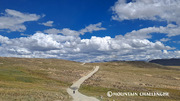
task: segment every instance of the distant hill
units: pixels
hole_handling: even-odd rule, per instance
[[[154,63],[167,66],[180,66],[180,59],[157,59],[149,61],[150,63]]]

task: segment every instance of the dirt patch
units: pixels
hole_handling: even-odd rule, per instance
[[[144,74],[145,76],[152,77],[152,75],[150,74]]]

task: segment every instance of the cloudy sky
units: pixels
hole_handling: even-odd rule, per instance
[[[180,58],[180,1],[178,0],[0,0],[0,56],[7,57],[15,57],[38,58],[56,58],[76,61],[87,62],[119,60],[144,60],[164,58]]]

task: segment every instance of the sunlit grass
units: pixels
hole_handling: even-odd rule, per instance
[[[100,63],[88,64],[91,65],[98,65],[100,66],[100,70],[91,78],[84,82],[80,89],[80,92],[84,94],[92,96],[96,96],[98,98],[102,101],[114,101],[112,100],[119,101],[179,101],[180,99],[180,88],[179,83],[180,85],[180,80],[177,79],[180,78],[180,68],[175,67],[177,68],[175,69],[170,67],[166,67],[159,65],[146,63],[144,62],[132,62],[134,63],[126,62],[108,62],[106,63]],[[108,91],[119,92],[138,92],[136,93],[143,92],[169,92],[170,96],[168,97],[155,97],[135,96],[129,96],[113,97],[109,98],[106,94]]]
[[[42,59],[10,58],[4,58],[0,57],[0,101],[51,101],[55,100],[70,101],[72,98],[67,94],[66,90],[73,82],[73,81],[77,80],[85,73],[86,73],[94,67],[82,66],[81,67],[80,63],[69,61],[54,59]]]

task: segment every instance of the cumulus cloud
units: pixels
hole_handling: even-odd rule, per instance
[[[48,21],[44,23],[41,23],[41,25],[48,26],[48,27],[52,27],[54,22],[55,21]]]
[[[162,43],[158,41],[156,42],[150,42],[149,40],[145,39],[133,39],[123,36],[117,36],[114,38],[108,37],[110,36],[102,37],[98,37],[94,36],[89,39],[82,39],[78,36],[68,36],[56,34],[35,33],[34,35],[26,37],[23,37],[12,39],[0,35],[0,52],[1,50],[0,56],[8,56],[21,57],[42,58],[57,58],[86,62],[103,61],[116,60],[114,59],[123,60],[132,60],[147,59],[152,58],[173,57],[180,57],[180,53],[175,51],[168,51],[173,49],[172,47],[166,46]],[[164,52],[167,51],[166,53]]]
[[[80,34],[83,35],[88,32],[92,33],[93,31],[106,30],[106,28],[101,27],[102,23],[98,23],[96,24],[90,24],[90,25],[85,27],[85,28],[78,31],[72,30],[68,28],[58,29],[55,28],[44,30],[45,33],[52,34],[59,34],[60,33],[64,35],[71,36],[79,36]]]
[[[151,27],[144,28],[136,30],[129,32],[124,36],[125,38],[138,39],[151,39],[153,34],[151,33],[155,33],[157,34],[159,33],[164,34],[169,38],[163,38],[158,41],[165,42],[166,42],[170,40],[169,36],[170,37],[176,36],[180,35],[180,18],[179,20],[180,14],[180,1],[178,0],[132,0],[131,2],[127,2],[127,0],[118,0],[113,7],[111,7],[113,14],[112,19],[115,20],[121,21],[126,20],[132,20],[136,19],[145,20],[166,21],[168,22],[167,26]],[[174,23],[175,21],[175,24],[171,24]]]
[[[126,34],[125,37],[129,37],[130,39],[130,36],[133,40],[135,38],[138,39],[150,39],[152,35],[150,34],[155,33],[167,34],[166,35],[166,36],[171,37],[175,36],[180,35],[180,27],[177,25],[172,24],[168,24],[168,25],[164,27],[164,26],[157,27],[153,27],[143,28],[138,30],[134,30]]]
[[[26,22],[33,21],[37,21],[41,16],[34,14],[23,13],[15,10],[7,9],[6,9],[4,14],[2,15],[4,16],[0,16],[0,29],[4,30],[13,31],[17,31],[21,32],[26,30],[26,26],[23,24]]]
[[[118,0],[112,8],[112,10],[114,13],[115,14],[111,17],[115,20],[121,20],[119,21],[126,20],[138,19],[145,20],[164,20],[170,22],[177,22],[175,23],[180,24],[180,18],[179,20],[180,14],[180,1],[178,0],[134,0],[131,2],[127,3],[126,0]]]
[[[161,33],[165,34],[169,37],[180,35],[180,29],[177,21],[173,20],[169,20],[168,17],[163,17],[155,14],[151,16],[147,15],[140,16],[136,14],[137,13],[136,9],[131,15],[131,6],[133,5],[134,8],[139,9],[135,6],[141,7],[141,3],[153,5],[157,2],[160,2],[159,6],[164,1],[160,0],[155,2],[155,0],[150,1],[142,0],[137,0],[130,3],[126,3],[125,0],[119,0],[115,5],[113,9],[115,13],[114,19],[121,20],[138,19],[161,20],[174,21],[178,24],[169,24],[166,26],[154,27],[150,27],[137,30],[127,33],[123,36],[124,35],[118,35],[113,38],[109,36],[103,37],[99,37],[93,36],[89,39],[82,39],[78,36],[87,33],[91,33],[95,31],[103,30],[107,29],[102,27],[102,23],[91,24],[82,29],[78,30],[74,30],[67,28],[59,29],[53,28],[45,30],[43,32],[38,32],[30,36],[11,39],[7,37],[0,35],[0,56],[17,57],[43,58],[57,58],[77,61],[86,62],[104,61],[117,60],[141,60],[163,58],[180,58],[180,51],[175,51],[174,48],[164,45],[162,42],[168,41],[169,38],[165,38],[155,42],[151,42],[149,39],[151,38],[151,33]],[[40,16],[33,14],[27,14],[12,10],[7,9],[5,14],[0,17],[0,29],[4,30],[5,29],[11,31],[22,31],[26,30],[24,22],[30,21],[34,21],[39,20]],[[42,23],[46,26],[52,26],[53,22]],[[126,11],[125,6],[130,7],[130,11]],[[120,5],[121,11],[118,12]],[[143,14],[146,10],[142,12],[139,12]],[[177,17],[177,14],[174,15]],[[174,0],[171,2],[175,2]],[[125,7],[123,10],[123,6]]]

